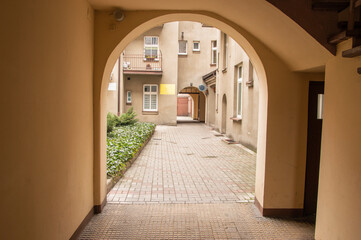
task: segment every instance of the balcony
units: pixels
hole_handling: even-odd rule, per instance
[[[152,75],[162,75],[162,55],[160,50],[157,54],[151,55],[146,55],[143,53],[138,54],[128,53],[124,53],[123,56],[123,73],[126,74],[131,74]]]

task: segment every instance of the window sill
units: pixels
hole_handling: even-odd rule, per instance
[[[217,64],[216,63],[214,64],[211,63],[210,66],[216,66]]]
[[[193,48],[193,52],[200,52],[200,50],[194,49]]]
[[[157,111],[142,111],[142,115],[157,115],[160,113]]]
[[[223,69],[222,72],[222,73],[226,73],[227,71],[227,67]]]
[[[144,57],[143,62],[159,62],[159,59],[151,58],[145,58]]]
[[[187,53],[178,53],[178,56],[187,56]]]
[[[229,118],[234,121],[238,122],[242,121],[242,118],[234,117]]]
[[[131,102],[127,102],[126,105],[132,105],[132,103]]]

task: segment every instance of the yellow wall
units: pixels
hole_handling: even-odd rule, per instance
[[[361,76],[356,73],[356,69],[361,66],[361,57],[350,59],[340,57],[342,51],[351,48],[351,41],[339,44],[337,57],[329,61],[326,66],[325,96],[324,103],[324,113],[320,171],[318,204],[316,228],[316,239],[322,239],[332,240],[340,239],[355,240],[360,239],[361,233],[360,222],[361,224],[361,207],[360,203],[361,195],[361,157],[360,153],[361,121],[361,113],[360,109],[361,97]]]
[[[85,0],[75,1],[71,0],[51,1],[12,1],[7,4],[2,4],[0,17],[1,31],[0,96],[1,116],[0,131],[1,135],[0,154],[0,203],[2,207],[0,221],[0,239],[69,239],[75,230],[93,206],[93,110],[92,106],[93,52],[93,10]]]

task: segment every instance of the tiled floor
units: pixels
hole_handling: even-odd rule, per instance
[[[306,219],[293,220],[289,219],[265,218],[260,216],[253,203],[222,203],[220,204],[145,204],[141,205],[137,204],[108,204],[102,213],[94,217],[83,232],[79,239],[83,240],[104,239],[182,239],[186,240],[205,239],[237,239],[278,240],[282,239],[293,240],[301,240],[313,239],[314,224]]]
[[[178,126],[157,126],[154,136],[131,167],[108,195],[108,202],[129,203],[144,203],[148,202],[171,203],[216,203],[240,201],[245,202],[252,201],[254,197],[255,169],[255,154],[247,151],[236,145],[228,145],[213,134],[210,129],[202,124],[178,124]]]
[[[314,239],[314,223],[309,219],[282,219],[262,217],[252,202],[254,197],[255,167],[255,153],[236,145],[229,145],[213,134],[208,127],[201,124],[180,124],[176,127],[166,126],[157,126],[155,134],[151,140],[131,167],[108,195],[108,203],[103,212],[95,216],[86,227],[79,239],[228,239]]]

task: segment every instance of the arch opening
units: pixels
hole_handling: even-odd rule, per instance
[[[181,21],[201,22],[219,29],[233,38],[244,50],[251,59],[254,68],[258,75],[260,84],[259,115],[260,116],[258,126],[259,126],[258,137],[262,141],[258,141],[259,156],[261,164],[264,164],[265,143],[267,111],[267,87],[266,72],[260,57],[247,39],[242,35],[240,30],[226,22],[206,14],[184,13],[176,13],[172,14],[167,14],[150,19],[141,23],[123,36],[118,36],[119,41],[105,57],[104,68],[98,73],[101,73],[100,89],[94,94],[99,96],[99,110],[94,112],[95,116],[98,121],[99,125],[95,127],[95,151],[96,153],[94,165],[94,196],[95,202],[99,204],[105,197],[105,192],[103,189],[104,181],[105,164],[106,160],[105,158],[106,146],[105,142],[106,138],[104,131],[106,125],[104,120],[106,115],[106,92],[108,80],[112,69],[120,54],[132,40],[147,30],[168,22]],[[262,203],[263,195],[263,183],[264,179],[263,166],[259,170],[259,179],[260,191],[259,198]],[[204,95],[204,101],[206,106],[206,98]],[[257,194],[257,186],[256,188],[256,196]]]

